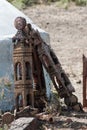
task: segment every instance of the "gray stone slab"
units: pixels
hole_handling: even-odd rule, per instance
[[[11,126],[9,130],[37,130],[38,124],[37,119],[33,118],[20,118],[16,120],[11,123]]]

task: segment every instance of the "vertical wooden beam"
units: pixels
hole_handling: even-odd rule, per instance
[[[87,107],[87,59],[83,54],[83,107]]]

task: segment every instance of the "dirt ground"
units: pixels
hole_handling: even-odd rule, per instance
[[[75,89],[76,90],[75,95],[77,95],[80,102],[82,103],[82,84],[83,86],[82,79],[83,68],[82,59],[82,55],[84,54],[87,56],[87,15],[87,7],[78,7],[73,4],[66,10],[66,9],[60,7],[60,9],[57,5],[57,3],[53,3],[55,4],[47,5],[39,5],[31,7],[29,7],[26,9],[22,11],[31,18],[33,22],[41,28],[48,32],[50,36],[50,42],[51,46],[54,50],[56,54],[59,59],[60,63],[61,63],[63,68],[68,75]],[[87,125],[87,119],[83,119],[76,118],[76,120],[80,119],[79,120],[79,121],[84,120],[82,121]],[[81,128],[79,127],[67,127],[67,128],[65,127],[66,130],[69,128],[75,129],[76,130]],[[64,130],[60,127],[60,129],[57,126],[57,129],[56,128],[52,130]],[[78,126],[78,121],[74,121],[72,118],[72,120],[76,123],[75,126]],[[83,129],[87,130],[87,126],[86,128],[83,127]],[[50,127],[49,130],[51,130]]]

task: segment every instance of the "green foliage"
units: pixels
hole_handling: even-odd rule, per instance
[[[66,2],[70,0],[9,0],[8,1],[18,8],[21,9],[21,8],[25,8],[26,6],[30,6],[34,4],[38,4],[43,3],[48,4],[52,2],[56,2],[61,1],[62,2],[63,1],[63,3],[68,3]]]
[[[76,4],[76,5],[85,6],[87,5],[87,0],[75,0]]]
[[[49,2],[56,2],[61,0],[46,0],[47,4]]]
[[[16,7],[20,9],[25,8],[25,6],[23,2],[21,1],[23,0],[12,0],[12,2],[11,3]]]
[[[14,0],[8,0],[8,2],[12,2]]]
[[[8,0],[8,1],[18,8],[21,9],[28,7],[26,6],[31,6],[31,5],[43,3],[48,4],[52,2],[57,2],[62,4],[58,4],[61,6],[66,9],[69,7],[70,2],[75,2],[76,4],[77,5],[82,6],[86,6],[87,4],[87,0]]]
[[[76,4],[77,5],[82,6],[86,6],[87,4],[87,0],[60,0],[60,2],[64,3],[62,4],[67,4],[67,5],[71,2],[75,2]]]
[[[61,0],[60,3],[61,1],[61,5],[64,9],[68,9],[69,5],[71,1],[72,0]]]
[[[30,6],[34,4],[38,4],[39,2],[39,0],[8,0],[8,2],[12,3],[14,6],[20,9],[26,8],[26,6]]]
[[[29,6],[27,5],[37,4],[38,2],[38,0],[22,0],[22,2],[23,4]]]

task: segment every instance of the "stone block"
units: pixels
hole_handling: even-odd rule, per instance
[[[38,126],[39,124],[37,119],[35,118],[28,118],[22,117],[24,118],[20,118],[16,120],[11,123],[11,126],[9,130],[38,130]]]

